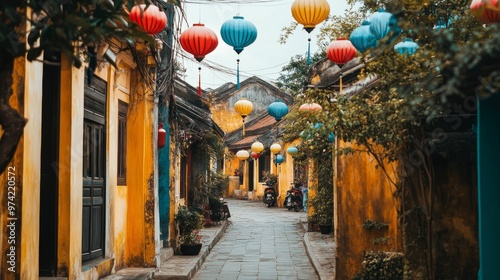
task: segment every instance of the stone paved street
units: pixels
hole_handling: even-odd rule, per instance
[[[226,280],[236,279],[240,280],[291,279],[319,279],[306,254],[303,238],[303,229],[299,223],[306,218],[307,213],[290,211],[283,208],[268,208],[261,202],[256,202],[245,200],[227,199],[228,204],[231,214],[230,222],[223,237],[212,250],[202,266],[193,278],[197,280],[209,280],[213,279]]]

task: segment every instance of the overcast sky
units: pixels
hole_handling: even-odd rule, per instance
[[[205,57],[202,63],[185,59],[183,61],[184,66],[187,70],[185,78],[188,83],[196,87],[198,83],[198,67],[201,67],[201,85],[202,89],[218,87],[228,82],[236,83],[236,59],[240,58],[240,82],[251,76],[256,76],[267,81],[276,81],[283,66],[287,64],[293,56],[300,54],[305,55],[307,51],[307,45],[308,33],[300,26],[284,45],[278,43],[282,28],[291,24],[294,20],[291,13],[291,6],[295,0],[241,0],[239,4],[217,4],[217,1],[201,0],[193,0],[204,4],[185,3],[185,10],[189,26],[182,24],[181,32],[196,23],[202,23],[216,33],[218,40],[218,45],[216,49]],[[220,35],[220,28],[225,21],[232,19],[236,15],[243,16],[245,20],[249,21],[257,27],[257,37],[254,43],[245,48],[239,55],[232,48],[223,41]],[[342,14],[348,6],[345,0],[329,0],[330,8],[330,14]],[[311,53],[315,52],[317,48],[314,41],[320,30],[316,29],[311,32]],[[223,71],[216,70],[209,66],[223,67]],[[191,54],[185,53],[191,58]],[[230,70],[234,73],[226,73]]]

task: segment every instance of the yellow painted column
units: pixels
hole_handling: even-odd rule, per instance
[[[39,62],[29,62],[25,59],[25,64],[26,70],[24,78],[25,89],[24,92],[24,115],[28,122],[24,129],[23,138],[23,152],[22,201],[23,207],[21,220],[23,223],[20,237],[22,241],[20,244],[21,250],[20,279],[38,279],[39,247],[39,223],[40,201],[40,168],[41,154],[42,100],[42,82],[43,64]]]
[[[57,259],[58,275],[64,276],[68,276],[68,279],[76,279],[81,275],[82,219],[82,194],[83,142],[84,104],[84,67],[79,68],[73,67],[66,56],[62,55],[61,62],[60,131],[58,176],[59,184],[58,209],[58,257]]]
[[[316,196],[318,184],[318,183],[317,179],[318,175],[313,173],[315,169],[315,163],[313,158],[308,159],[309,163],[309,167],[308,172],[309,172],[307,185],[309,189],[308,190],[308,200],[310,201]],[[308,215],[313,215],[315,212],[314,208],[311,203],[308,203]]]
[[[146,266],[155,266],[155,256],[156,252],[155,243],[155,208],[154,193],[155,189],[154,170],[154,147],[156,147],[155,135],[153,130],[154,124],[154,104],[151,100],[151,93],[144,90],[147,87],[142,84],[138,73],[134,73],[132,77],[133,81],[131,85],[133,92],[131,96],[130,113],[127,125],[128,132],[127,139],[127,166],[128,204],[127,221],[131,221],[127,224],[126,255],[126,260],[127,266],[137,267]]]

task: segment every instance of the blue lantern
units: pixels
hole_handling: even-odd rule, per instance
[[[298,150],[297,147],[293,146],[291,146],[287,149],[287,153],[291,155],[293,155],[297,154]]]
[[[279,100],[274,101],[276,102],[271,103],[268,107],[268,111],[269,115],[273,116],[276,120],[276,121],[280,121],[288,112],[288,107],[286,104]]]
[[[256,40],[257,34],[257,30],[254,24],[246,20],[245,21],[243,16],[233,16],[233,19],[227,21],[223,23],[220,30],[221,36],[224,42],[229,45],[233,47],[237,54],[240,54],[243,50],[243,49],[251,44]],[[237,88],[240,89],[239,74],[239,59],[237,59]]]
[[[349,38],[351,42],[358,51],[362,53],[366,51],[367,49],[372,47],[376,47],[378,44],[377,38],[370,32],[370,21],[364,20],[361,26],[354,29]]]
[[[389,38],[389,42],[401,32],[401,30],[398,26],[396,17],[392,13],[387,12],[383,9],[379,9],[379,11],[373,14],[370,20],[370,32],[375,36],[377,40],[384,38],[392,32],[392,36]]]
[[[276,155],[275,163],[276,162],[278,164],[280,164],[284,162],[284,156],[280,154]]]
[[[412,39],[408,38],[407,38],[402,42],[400,42],[394,46],[394,49],[400,54],[413,55],[419,47],[417,43],[413,42]]]
[[[335,140],[335,134],[332,132],[331,132],[328,137],[328,142],[333,143]]]

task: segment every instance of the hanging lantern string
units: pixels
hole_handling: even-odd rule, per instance
[[[200,97],[202,93],[201,86],[201,67],[198,67],[199,73],[198,89],[198,94]]]
[[[237,89],[240,89],[240,85],[239,72],[239,68],[240,60],[239,58],[235,61],[237,61]]]
[[[310,52],[310,46],[311,42],[310,33],[309,35],[308,42],[308,46],[307,61],[307,65],[311,65]]]

